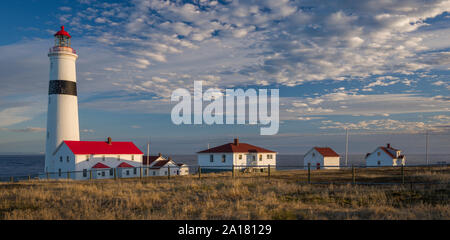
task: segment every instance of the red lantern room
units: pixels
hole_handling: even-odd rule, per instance
[[[69,33],[64,30],[64,26],[61,26],[61,30],[54,34],[55,38],[55,46],[60,47],[70,47],[70,39],[71,37]]]

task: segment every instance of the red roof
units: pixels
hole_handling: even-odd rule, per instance
[[[110,168],[110,167],[102,163],[98,163],[96,164],[91,168]]]
[[[270,150],[255,146],[250,144],[244,143],[237,143],[239,144],[231,143],[226,143],[228,144],[221,145],[216,147],[201,151],[197,152],[198,153],[215,153],[236,152],[240,152],[244,153],[248,152],[269,153],[274,153],[276,152]]]
[[[66,36],[70,38],[71,38],[70,34],[64,30],[64,26],[61,26],[61,30],[59,31],[55,34],[53,35],[55,36],[59,35]]]
[[[318,147],[314,147],[315,150],[319,152],[322,156],[327,157],[339,157],[339,153],[338,155],[335,151],[328,147],[324,147],[322,148]]]
[[[151,167],[159,168],[163,166],[171,160],[160,160],[162,161],[158,161]]]
[[[133,168],[135,167],[125,162],[123,162],[116,167],[118,168]]]
[[[381,146],[380,148],[392,158],[396,158],[395,157],[391,152],[390,153],[386,147]],[[390,148],[393,150],[396,150],[394,149]]]
[[[64,141],[64,142],[74,154],[144,154],[131,142],[112,142],[109,144],[104,141]]]

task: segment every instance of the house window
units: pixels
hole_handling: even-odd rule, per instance
[[[312,157],[315,157],[315,153],[312,153]]]
[[[61,155],[60,157],[60,162],[64,161],[63,160],[63,157]]]
[[[105,171],[103,171],[101,172],[102,176],[105,176]]]
[[[377,163],[379,166],[381,162],[379,161]]]
[[[380,152],[378,152],[377,155],[380,156]]]
[[[212,155],[210,155],[210,162],[214,162],[214,156]]]
[[[102,161],[105,161],[106,158],[104,154],[102,157]]]
[[[126,170],[126,175],[129,175],[130,174],[129,170]]]
[[[147,169],[144,169],[144,175],[147,175]]]
[[[253,155],[252,158],[253,162],[254,161],[256,160],[256,156]]]
[[[222,162],[225,163],[226,161],[226,155],[222,155]]]
[[[165,171],[165,175],[167,175],[167,171]]]
[[[267,157],[267,159],[273,159],[273,155],[272,154],[268,154]]]
[[[131,160],[134,161],[134,155],[131,155]]]
[[[113,176],[114,175],[114,171],[115,170],[111,169],[108,171],[110,172],[110,176]]]
[[[137,173],[137,169],[135,167],[133,170],[133,174],[136,175]]]
[[[157,175],[156,174],[156,171],[153,171],[153,176]]]
[[[68,162],[70,161],[70,157],[68,155],[66,158],[67,163]]]
[[[239,158],[241,161],[242,157],[242,154],[239,154]]]
[[[87,177],[87,169],[83,169],[83,177]]]
[[[58,169],[58,174],[60,177],[62,173],[61,169]]]
[[[259,155],[259,161],[262,161],[262,155]]]

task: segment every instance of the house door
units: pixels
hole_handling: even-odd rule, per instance
[[[317,163],[316,169],[320,169],[320,163]]]

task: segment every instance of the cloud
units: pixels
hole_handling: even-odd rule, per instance
[[[6,131],[17,132],[24,132],[22,133],[31,132],[43,132],[47,129],[44,128],[36,127],[25,127],[27,128],[18,129],[2,128],[0,128],[0,130]]]

